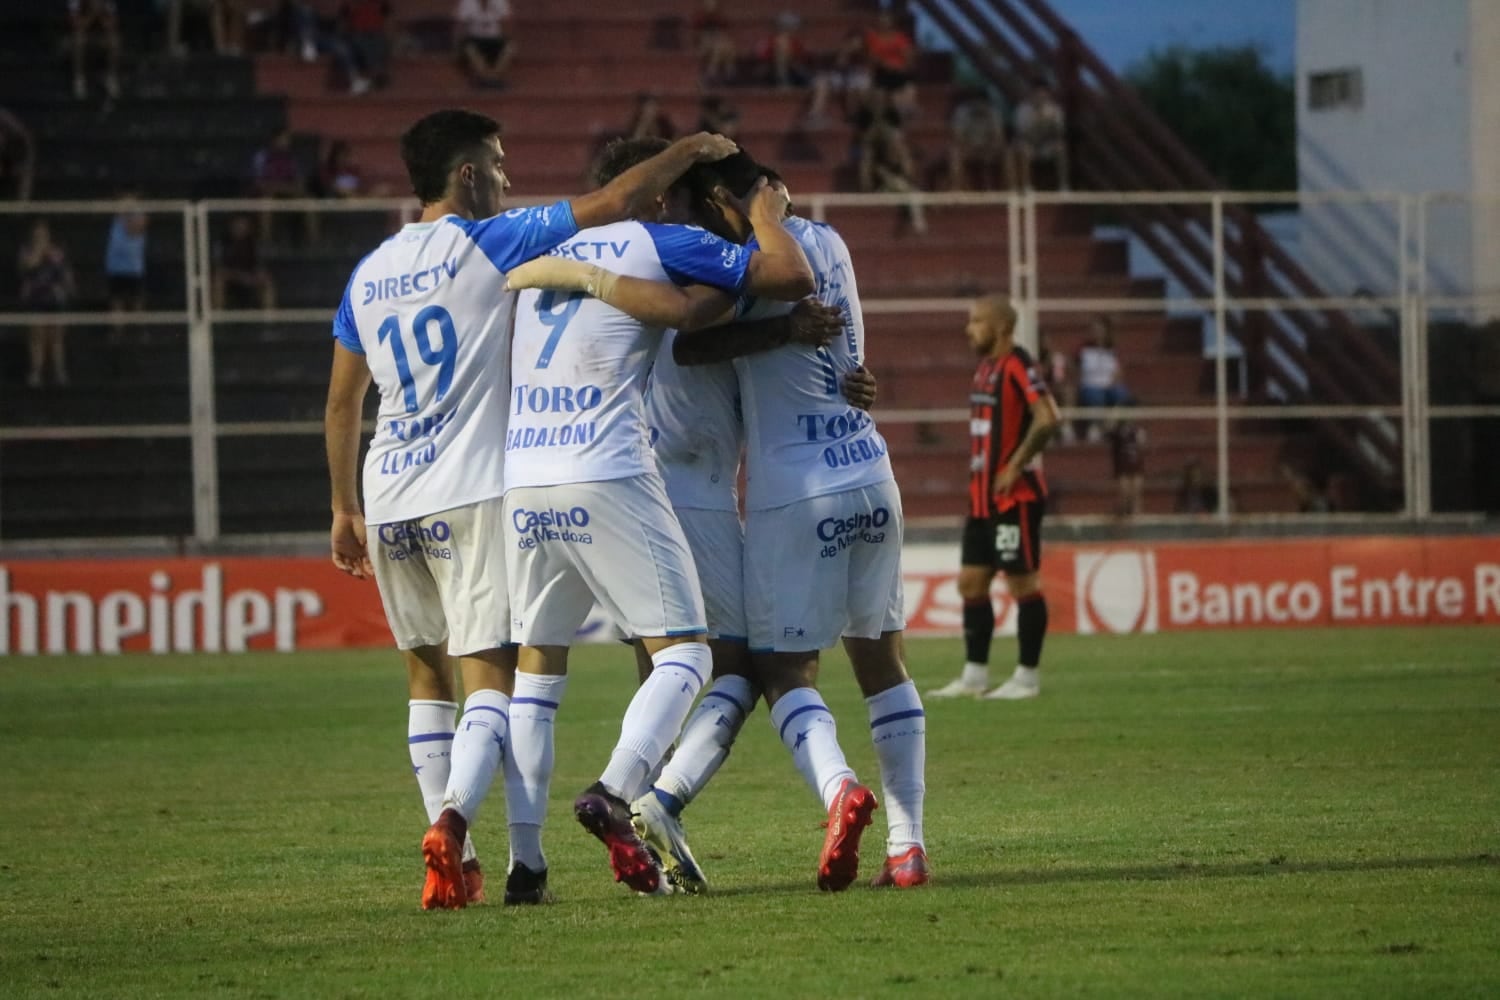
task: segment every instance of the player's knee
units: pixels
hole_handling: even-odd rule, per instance
[[[988,568],[979,568],[963,567],[959,575],[957,585],[960,596],[964,601],[977,601],[985,598],[988,593],[993,574]]]
[[[816,654],[773,654],[754,657],[756,680],[764,692],[768,705],[773,705],[787,692],[799,688],[816,687],[818,659]]]
[[[1039,592],[1041,588],[1040,573],[1033,572],[1024,574],[1007,575],[1006,579],[1008,592],[1015,598],[1023,598]]]

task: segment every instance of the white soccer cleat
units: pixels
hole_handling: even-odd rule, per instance
[[[982,695],[982,700],[1023,700],[1038,697],[1040,692],[1039,680],[1034,670],[1024,673],[1018,668],[1016,672],[1000,686]]]
[[[925,697],[941,699],[974,698],[983,697],[986,687],[982,684],[974,684],[961,676],[944,686],[927,692]]]
[[[671,815],[660,803],[653,791],[649,790],[631,806],[633,823],[640,838],[655,851],[661,859],[666,878],[662,880],[662,885],[687,894],[702,894],[708,890],[708,884],[688,845],[680,819]]]

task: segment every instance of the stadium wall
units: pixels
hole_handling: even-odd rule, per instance
[[[1197,543],[1054,545],[1047,549],[1045,578],[1055,632],[1118,634],[1210,629],[1441,623],[1500,624],[1500,538],[1490,536],[1430,538],[1368,537]],[[373,583],[341,575],[323,557],[227,558],[9,561],[0,565],[0,655],[202,652],[389,647],[390,638]],[[963,610],[956,587],[957,549],[949,545],[912,545],[903,558],[909,633],[921,636],[959,635]],[[596,610],[580,634],[580,641],[609,641],[616,633]],[[1014,608],[999,582],[994,593],[1001,632],[1014,632]]]

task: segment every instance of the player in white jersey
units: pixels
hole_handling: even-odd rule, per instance
[[[503,272],[575,235],[579,227],[621,219],[653,200],[692,163],[733,150],[727,139],[702,135],[684,141],[610,187],[574,201],[496,215],[507,184],[497,122],[468,112],[444,110],[420,120],[402,138],[402,155],[423,209],[421,219],[384,242],[356,267],[334,321],[335,346],[326,422],[333,513],[331,540],[334,563],[355,577],[375,577],[397,646],[405,651],[409,680],[409,747],[432,825],[422,844],[428,870],[423,908],[461,908],[481,885],[475,865],[466,884],[463,846],[503,752],[515,665],[501,529],[507,369],[506,338],[514,297],[503,289]],[[377,427],[365,461],[363,509],[357,482],[361,410],[372,379],[381,392]],[[538,902],[545,893],[545,872],[511,869],[506,902]],[[444,647],[462,666],[468,700],[455,732],[452,675]],[[377,541],[373,555],[367,542],[367,521]]]
[[[831,227],[793,218],[786,222],[818,274],[818,298],[845,313],[845,336],[817,351],[791,346],[736,360],[747,436],[746,598],[751,646],[777,731],[828,810],[829,824],[819,864],[819,887],[842,890],[857,876],[859,838],[877,804],[872,793],[858,782],[837,743],[834,720],[815,689],[819,651],[843,640],[868,706],[890,820],[886,862],[873,884],[910,887],[929,880],[922,833],[925,757],[925,714],[902,661],[903,614],[900,569],[902,509],[883,441],[868,414],[850,408],[839,393],[839,377],[863,360],[863,323],[848,249]],[[658,284],[654,298],[645,283],[591,276],[617,305],[663,315],[677,309],[682,330],[726,305]],[[749,227],[732,194],[745,191],[759,169],[740,153],[712,169],[724,178],[701,207],[702,224],[734,240],[748,239]],[[754,316],[759,308],[746,300],[740,312]]]
[[[616,879],[643,893],[661,889],[661,869],[633,829],[628,803],[647,789],[650,775],[679,731],[712,666],[696,567],[650,450],[643,389],[663,332],[581,292],[527,291],[519,298],[512,354],[512,401],[507,439],[506,525],[513,596],[513,627],[522,647],[515,693],[540,715],[523,731],[520,714],[512,713],[512,746],[519,761],[525,734],[539,755],[535,771],[540,800],[550,777],[552,718],[565,687],[568,645],[595,600],[650,653],[654,666],[624,716],[619,743],[598,781],[575,800],[575,814],[582,825],[605,844]],[[721,281],[731,288],[796,301],[814,288],[803,252],[781,226],[784,205],[768,192],[749,208],[759,247],[753,251],[699,229],[632,221],[586,231],[559,247],[553,256],[579,262],[608,261],[622,272],[648,280]]]

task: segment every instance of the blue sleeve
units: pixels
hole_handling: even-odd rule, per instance
[[[642,224],[652,239],[662,267],[673,281],[682,284],[702,283],[731,293],[739,293],[748,281],[752,248],[732,243],[704,230],[683,226],[652,224]]]
[[[577,233],[578,229],[569,201],[561,201],[550,205],[518,208],[487,219],[474,221],[458,219],[450,220],[463,229],[498,270],[504,272],[553,249]]]
[[[347,286],[333,321],[333,337],[340,344],[352,352],[363,356],[366,352],[360,340],[352,309],[349,289]]]

